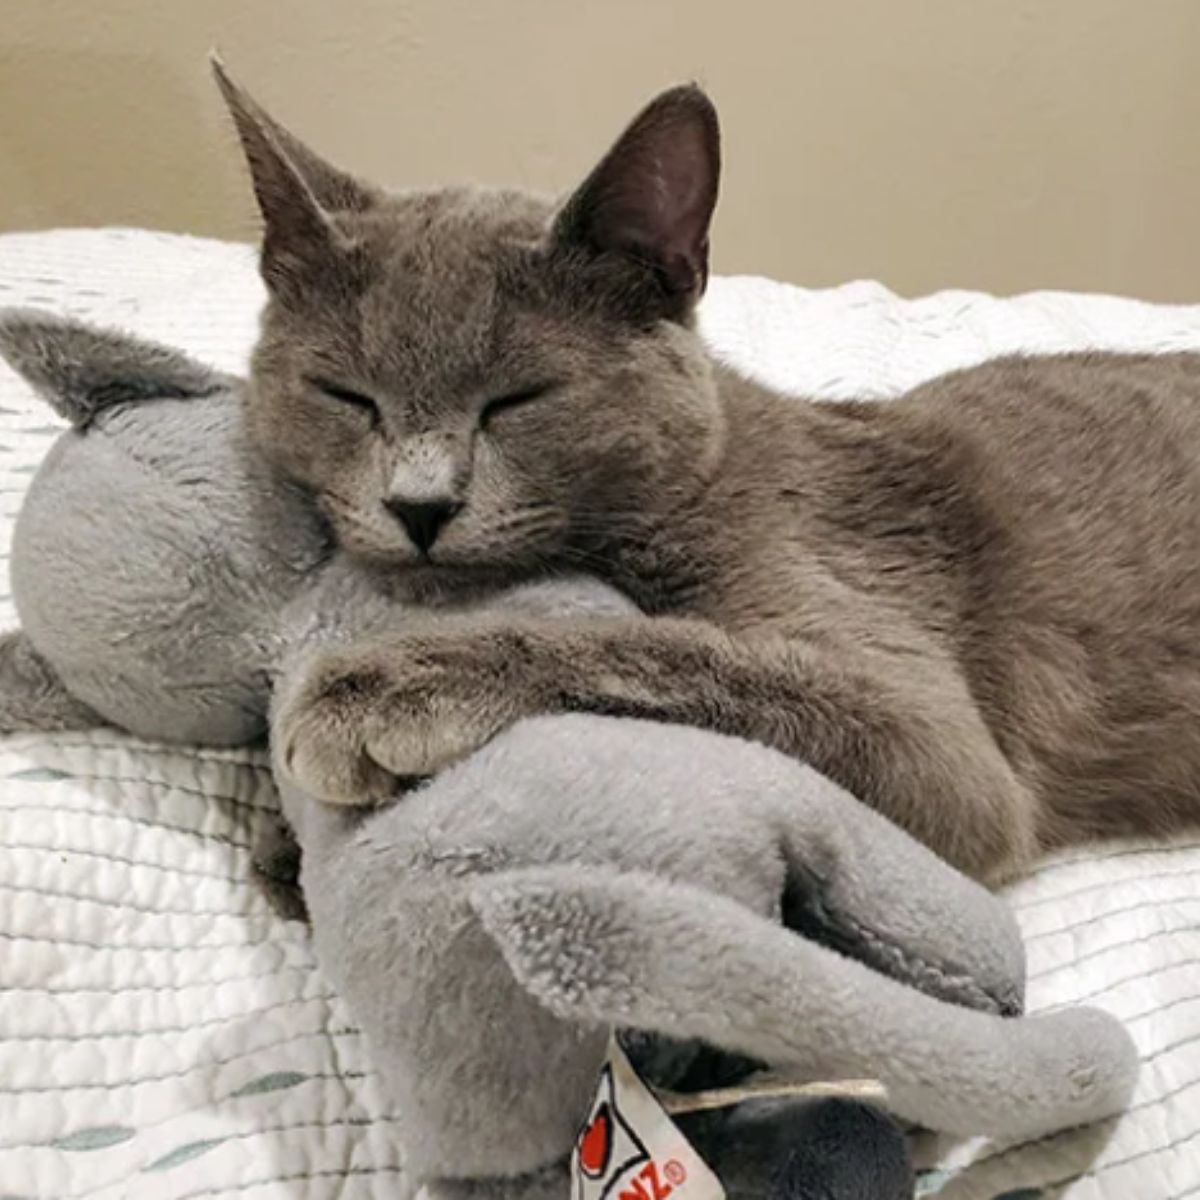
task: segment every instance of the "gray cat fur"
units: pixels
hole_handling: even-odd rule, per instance
[[[1089,1009],[1019,1019],[1023,948],[1005,906],[818,774],[767,748],[693,729],[579,714],[526,721],[399,802],[374,812],[328,807],[290,790],[282,801],[304,851],[302,873],[320,961],[345,994],[402,1109],[409,1164],[444,1192],[531,1196],[560,1191],[562,1164],[585,1108],[609,1027],[629,1027],[691,1040],[820,1076],[880,1076],[901,1116],[937,1128],[1007,1136],[1040,1133],[1114,1113],[1126,1102],[1137,1066],[1131,1043],[1115,1020]],[[311,650],[429,621],[480,621],[513,608],[546,619],[628,609],[625,599],[591,581],[545,581],[489,599],[487,612],[406,607],[362,569],[328,553],[319,518],[250,454],[239,433],[239,382],[215,375],[171,352],[32,313],[0,318],[0,352],[76,424],[53,448],[30,491],[14,538],[13,586],[25,630],[0,646],[0,684],[17,688],[0,706],[10,725],[91,723],[96,714],[143,735],[202,741],[240,741],[261,729],[272,674],[282,708]]]

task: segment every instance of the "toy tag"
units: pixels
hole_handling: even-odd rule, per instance
[[[613,1036],[586,1123],[577,1138],[571,1160],[572,1200],[706,1200],[726,1200],[720,1181],[677,1128],[646,1084],[641,1080]]]

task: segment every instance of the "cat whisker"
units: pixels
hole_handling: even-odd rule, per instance
[[[556,557],[558,561],[592,569],[602,570],[612,568],[612,559],[602,554],[590,552],[576,547],[565,547],[558,551]]]

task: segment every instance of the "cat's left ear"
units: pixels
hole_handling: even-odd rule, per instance
[[[720,167],[720,141],[717,111],[705,93],[696,85],[681,85],[660,94],[634,120],[562,209],[555,224],[554,239],[560,248],[586,254],[595,260],[594,284],[621,298],[631,317],[684,319],[705,289],[708,273],[709,229],[718,194]]]

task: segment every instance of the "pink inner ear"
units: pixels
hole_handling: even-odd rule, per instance
[[[680,291],[702,288],[705,280],[708,229],[716,199],[719,168],[719,152],[715,122],[706,101],[671,94],[650,106],[618,142],[583,189],[582,206],[590,237],[598,247],[624,253],[657,265]]]
[[[671,223],[672,240],[681,250],[700,251],[705,244],[715,198],[716,187],[712,166],[708,161],[705,147],[698,140],[688,155],[678,155],[666,165],[674,168],[677,178],[669,182],[663,176],[666,194],[675,196],[673,218],[669,207],[666,216]]]
[[[627,163],[612,163],[624,177],[618,199],[615,195],[610,212],[598,211],[598,224],[605,227],[613,248],[623,246],[651,252],[655,258],[693,257],[702,252],[715,197],[715,182],[706,149],[692,130],[661,130],[653,145],[635,147]],[[675,133],[678,143],[661,145],[658,139]]]

